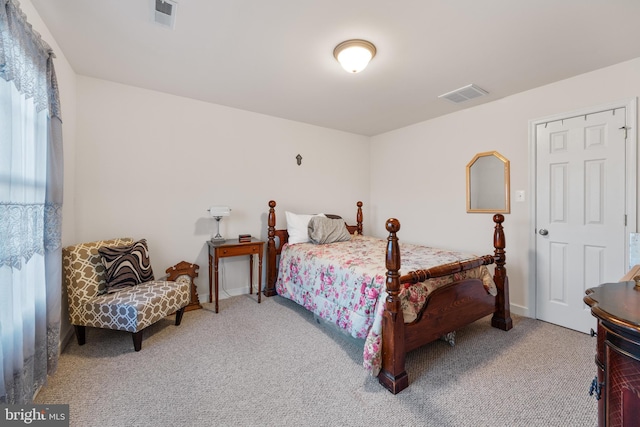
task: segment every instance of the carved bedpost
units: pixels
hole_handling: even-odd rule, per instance
[[[382,321],[382,367],[378,377],[380,383],[395,395],[408,386],[408,376],[405,369],[405,343],[403,314],[399,297],[400,287],[400,253],[397,235],[401,225],[397,219],[391,218],[386,222],[386,228],[389,233],[386,255],[386,287],[388,296],[385,303],[385,309]]]
[[[266,297],[270,297],[276,295],[275,285],[277,277],[277,271],[276,258],[277,256],[275,242],[275,227],[276,221],[275,210],[276,202],[272,200],[269,202],[268,225],[267,259],[267,282],[263,293]]]
[[[496,309],[491,322],[492,326],[506,331],[512,329],[512,320],[510,316],[509,287],[507,272],[505,267],[506,259],[505,247],[506,243],[504,232],[502,225],[505,217],[501,214],[495,214],[493,218],[495,225],[494,237],[495,259],[496,266],[494,273],[494,279],[498,292],[496,299]]]
[[[363,204],[360,200],[357,203],[357,214],[356,218],[357,228],[357,233],[358,235],[362,235],[363,231],[363,219],[362,208]]]

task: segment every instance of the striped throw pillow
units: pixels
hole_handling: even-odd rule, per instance
[[[149,281],[154,280],[154,276],[150,262],[146,239],[142,239],[128,246],[110,247],[101,247],[98,251],[101,257],[101,261],[105,268],[105,275],[107,292],[112,293]]]

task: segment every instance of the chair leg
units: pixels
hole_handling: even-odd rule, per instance
[[[74,325],[75,332],[77,339],[78,345],[83,346],[86,342],[86,327],[84,326],[78,325]]]
[[[141,350],[142,341],[143,335],[143,331],[142,330],[132,334],[134,346],[134,350],[137,352]]]
[[[182,308],[177,311],[176,312],[175,326],[179,326],[181,322],[185,309],[185,307],[182,307]]]

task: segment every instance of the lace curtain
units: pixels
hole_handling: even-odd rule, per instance
[[[62,276],[61,269],[62,142],[59,99],[51,49],[31,27],[16,0],[0,0],[0,403],[23,404],[32,402],[33,396],[57,367],[60,329],[61,287]]]

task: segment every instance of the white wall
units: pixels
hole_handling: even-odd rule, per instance
[[[354,221],[358,199],[368,205],[369,185],[369,138],[87,77],[79,76],[77,93],[76,202],[76,240],[80,242],[124,236],[148,239],[155,276],[163,275],[167,268],[183,260],[199,265],[198,291],[201,302],[208,300],[208,255],[206,241],[211,238],[215,223],[206,210],[210,205],[229,205],[232,209],[231,216],[221,221],[221,234],[229,239],[245,233],[266,239],[266,218],[269,200],[276,199],[279,224],[284,226],[284,209],[301,213],[336,212]],[[221,297],[248,292],[248,257],[221,259]],[[302,154],[302,164],[297,166],[296,155]]]
[[[640,95],[640,58],[452,114],[380,135],[371,139],[371,218],[377,235],[384,235],[384,221],[391,216],[399,219],[402,227],[398,235],[402,240],[484,254],[493,252],[492,242],[493,224],[490,214],[466,214],[466,165],[476,153],[496,150],[510,160],[511,172],[511,214],[506,215],[504,226],[507,240],[507,265],[510,281],[510,297],[513,311],[528,315],[531,304],[528,289],[535,284],[529,283],[529,240],[533,232],[530,228],[529,159],[529,120],[600,105]],[[525,189],[526,202],[515,202],[514,192]]]

